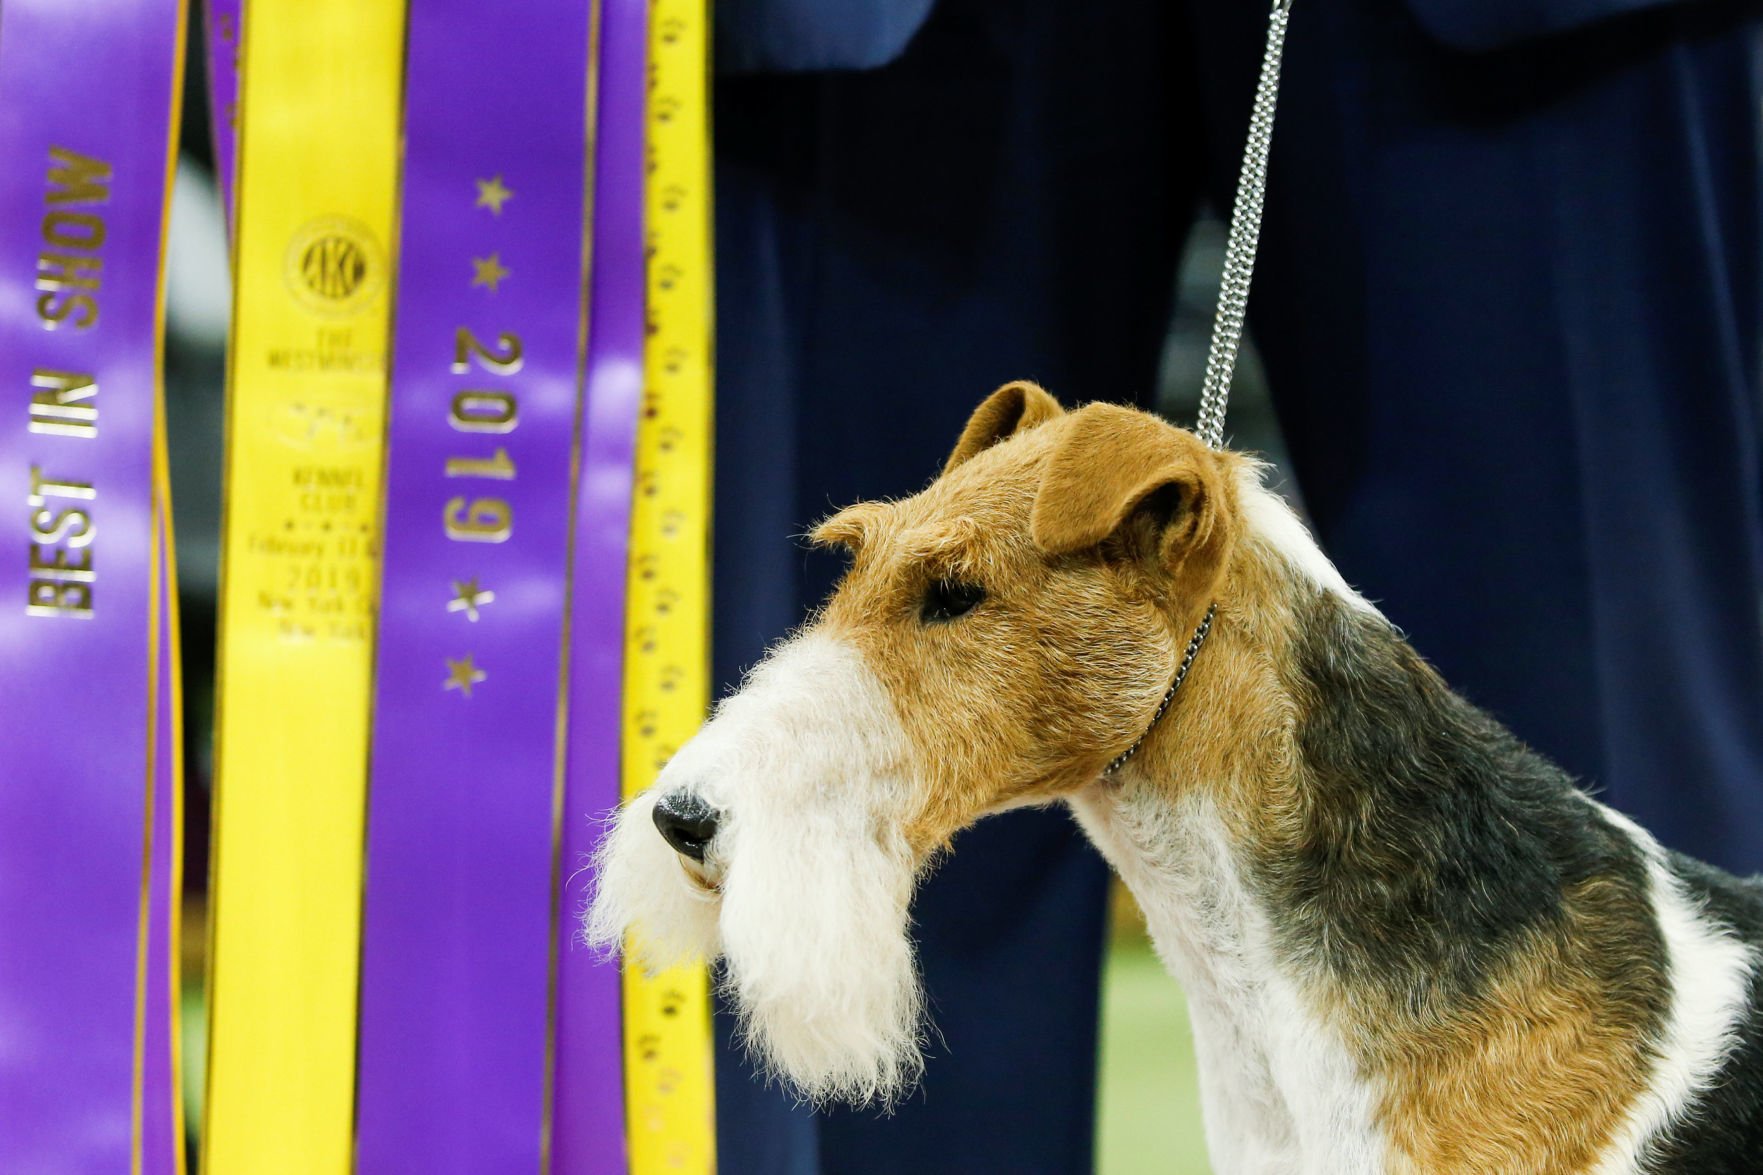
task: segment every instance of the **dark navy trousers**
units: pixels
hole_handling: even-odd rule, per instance
[[[1325,549],[1454,685],[1672,845],[1737,870],[1763,870],[1763,444],[1757,5],[1706,1],[1668,6],[1485,52],[1444,47],[1396,0],[1299,0],[1294,11],[1251,318],[1304,499]],[[940,0],[899,59],[866,72],[726,75],[716,89],[718,317],[715,658],[725,687],[825,594],[838,562],[793,540],[816,518],[859,498],[910,493],[933,476],[978,399],[1008,378],[1036,378],[1065,401],[1146,401],[1153,390],[1179,252],[1197,205],[1229,206],[1265,27],[1262,4],[1212,1]],[[719,1144],[728,1175],[930,1172],[1073,1173],[1089,1170],[1105,870],[1062,813],[1001,816],[966,832],[914,905],[915,930],[938,1029],[922,1090],[896,1112],[809,1112],[753,1078],[720,1019]]]

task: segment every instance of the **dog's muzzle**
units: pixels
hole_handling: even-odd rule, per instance
[[[683,789],[667,793],[657,800],[653,809],[653,821],[661,835],[676,852],[693,861],[703,863],[708,845],[717,831],[719,814],[697,795]]]

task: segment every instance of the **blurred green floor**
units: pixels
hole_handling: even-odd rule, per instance
[[[1200,1114],[1197,1076],[1183,995],[1141,934],[1120,933],[1113,937],[1104,968],[1098,1156],[1098,1175],[1209,1175]]]

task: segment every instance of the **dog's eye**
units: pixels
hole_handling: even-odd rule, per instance
[[[985,599],[986,592],[980,585],[948,580],[937,580],[927,587],[921,606],[921,620],[928,623],[950,621],[965,615]]]

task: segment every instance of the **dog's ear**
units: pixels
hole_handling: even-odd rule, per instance
[[[1148,560],[1169,573],[1177,599],[1209,598],[1223,570],[1233,536],[1228,520],[1233,496],[1222,461],[1198,440],[1145,413],[1113,405],[1095,404],[1073,413],[1051,455],[1032,509],[1031,534],[1037,545],[1048,554],[1061,556],[1115,542],[1126,557]]]
[[[888,508],[885,503],[865,500],[837,512],[819,523],[809,531],[807,537],[812,545],[819,547],[843,547],[854,554],[859,551],[871,533],[884,524]]]
[[[1037,384],[1027,381],[1016,381],[1001,387],[980,404],[972,415],[943,469],[945,474],[991,446],[1016,434],[1061,416],[1063,411],[1056,399]]]

